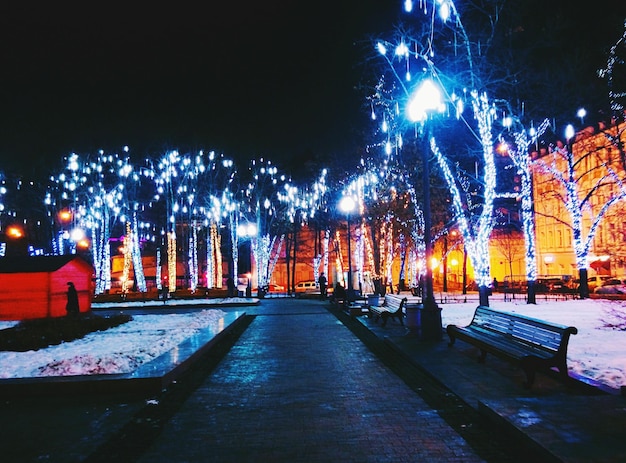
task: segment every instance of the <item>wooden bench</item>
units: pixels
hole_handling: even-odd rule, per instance
[[[348,308],[352,305],[358,305],[362,306],[366,304],[366,298],[358,291],[353,290],[351,295],[349,295],[347,290],[341,294],[336,294],[334,290],[333,293],[328,299],[331,304],[337,306],[342,306]]]
[[[568,342],[571,334],[577,334],[578,328],[551,323],[521,315],[498,311],[480,305],[476,310],[471,323],[467,326],[461,327],[452,324],[447,326],[447,333],[450,340],[448,346],[452,346],[457,338],[462,340],[479,348],[481,353],[479,361],[484,363],[487,353],[491,353],[503,359],[516,362],[520,364],[526,375],[525,388],[531,388],[535,378],[535,372],[539,369],[557,368],[563,377],[568,378],[568,373],[566,361]]]
[[[376,323],[381,317],[383,321],[382,326],[386,326],[387,320],[390,318],[394,319],[395,318],[399,320],[401,325],[404,325],[403,320],[404,314],[403,309],[407,301],[406,297],[402,298],[391,295],[386,295],[382,306],[369,306],[369,315]]]

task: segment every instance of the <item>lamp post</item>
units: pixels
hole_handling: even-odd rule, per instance
[[[348,277],[346,292],[347,298],[349,302],[354,300],[354,293],[352,279],[352,270],[351,247],[351,238],[350,215],[356,206],[355,202],[351,196],[344,196],[339,203],[339,208],[346,214],[347,226],[347,241],[348,263]]]
[[[442,336],[442,327],[441,310],[436,304],[433,287],[433,276],[431,264],[432,254],[431,231],[431,212],[429,179],[430,175],[429,162],[431,128],[429,128],[422,151],[423,204],[424,226],[424,237],[426,265],[426,272],[422,297],[421,336],[423,340],[440,340]],[[439,87],[430,79],[425,79],[418,87],[410,99],[407,108],[408,117],[412,122],[425,124],[428,120],[429,114],[435,111],[442,112],[445,108],[443,104]]]

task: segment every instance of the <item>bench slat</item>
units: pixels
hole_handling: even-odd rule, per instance
[[[557,351],[561,344],[562,333],[544,330],[534,327],[529,327],[519,324],[517,324],[514,328],[506,331],[495,329],[491,326],[482,325],[486,329],[495,332],[501,335],[506,335],[532,343],[539,344],[547,348]]]
[[[472,323],[505,335],[507,334],[526,341],[539,344],[557,351],[561,344],[561,339],[568,328],[560,325],[549,325],[543,322],[539,322],[534,319],[527,319],[517,316],[508,316],[513,314],[503,313],[499,313],[492,311],[487,312],[483,308],[475,317]]]
[[[551,349],[546,349],[540,345],[533,345],[516,340],[513,338],[507,338],[489,333],[481,332],[473,329],[469,330],[463,328],[459,328],[459,332],[461,332],[466,336],[481,341],[498,349],[503,350],[510,354],[510,355],[520,359],[527,355],[536,355],[545,358],[552,357],[555,353],[555,351]]]

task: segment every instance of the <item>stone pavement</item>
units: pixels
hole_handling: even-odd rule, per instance
[[[478,350],[462,342],[458,342],[451,348],[447,346],[447,335],[443,334],[443,341],[438,343],[425,343],[416,341],[407,328],[389,323],[384,328],[365,317],[360,317],[358,322],[391,345],[397,352],[422,368],[454,394],[497,426],[508,429],[517,436],[520,443],[536,449],[542,461],[589,462],[621,462],[626,460],[626,397],[612,393],[583,378],[577,378],[565,383],[556,374],[538,374],[532,390],[523,389],[524,375],[520,368],[489,355],[485,364],[477,363]]]
[[[547,375],[540,375],[532,391],[523,390],[521,373],[516,368],[490,357],[484,366],[475,362],[473,349],[460,343],[449,349],[444,342],[423,344],[404,327],[390,321],[385,329],[365,317],[354,318],[317,300],[269,299],[256,306],[232,308],[247,312],[249,325],[213,349],[187,374],[155,397],[112,395],[57,397],[3,398],[0,419],[3,461],[69,462],[74,461],[208,462],[283,461],[288,462],[513,461],[626,461],[622,446],[626,436],[625,399],[578,385],[565,385]]]
[[[465,441],[398,377],[391,372],[321,304],[313,301],[289,301],[287,309],[277,306],[275,313],[267,313],[268,304],[263,303],[256,318],[231,349],[222,362],[165,426],[162,433],[142,455],[140,462],[195,462],[199,461],[236,462],[286,462],[449,461],[482,461]]]

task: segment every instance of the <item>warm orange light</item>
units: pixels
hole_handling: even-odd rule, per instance
[[[71,220],[72,216],[72,215],[71,211],[67,210],[61,210],[58,214],[59,219],[63,222],[68,222]]]
[[[17,239],[23,237],[23,233],[22,229],[16,226],[9,226],[6,231],[6,235],[12,238]]]
[[[499,154],[504,155],[506,155],[508,152],[508,145],[505,143],[501,143],[497,146],[496,150]]]
[[[88,249],[90,245],[90,243],[88,239],[83,239],[77,242],[77,247],[81,248],[82,249]]]

